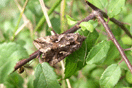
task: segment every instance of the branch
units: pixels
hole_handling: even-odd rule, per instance
[[[105,21],[103,17],[102,11],[101,13],[100,10],[96,7],[87,1],[86,2],[94,11],[95,16],[96,15],[98,19],[102,24],[104,27],[110,38],[113,42],[117,48],[121,55],[123,59],[127,65],[131,73],[132,73],[132,66],[125,54],[124,51],[115,38],[108,25]]]
[[[16,70],[24,65],[33,59],[37,57],[37,56],[43,54],[38,50],[36,51],[30,55],[31,56],[27,59],[23,59],[17,63],[15,67],[14,66],[14,71],[16,71]]]
[[[100,11],[96,10],[98,11],[95,10],[94,12],[97,17],[104,27],[110,38],[113,42],[117,48],[121,55],[123,59],[127,65],[131,73],[132,73],[132,68],[131,64],[125,54],[124,51],[115,38],[108,25],[108,23],[107,25]]]
[[[124,25],[123,23],[119,21],[114,18],[110,18],[110,22],[111,21],[117,25],[123,30],[124,30],[127,35],[131,38],[132,38],[132,36],[128,30]],[[103,17],[108,18],[108,15],[104,12],[89,2],[87,0],[86,2],[92,9],[98,11],[96,10],[100,11],[103,16]]]
[[[115,38],[108,25],[108,23],[107,25],[104,19],[101,15],[102,14],[97,11],[96,12],[97,12],[97,17],[100,21],[104,27],[109,36],[117,48],[121,55],[123,59],[127,65],[131,73],[132,73],[132,68],[131,64],[125,54],[124,51]]]
[[[123,50],[126,51],[132,50],[132,48],[128,48],[126,49]]]
[[[80,21],[74,26],[68,30],[63,33],[63,34],[66,33],[73,33],[79,29],[80,27],[79,26],[81,22],[89,21],[90,20],[94,18],[95,18],[95,14],[93,13],[91,13],[91,14],[82,20]]]

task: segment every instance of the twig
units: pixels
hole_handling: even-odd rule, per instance
[[[125,60],[121,59],[121,62],[120,60],[119,64],[123,62]]]
[[[79,25],[81,22],[89,21],[90,20],[94,18],[95,18],[95,14],[93,13],[91,13],[91,14],[82,20],[80,21],[74,26],[68,30],[63,33],[72,33],[76,31],[80,28]]]
[[[24,59],[18,62],[14,68],[14,71],[16,71],[16,70],[24,65],[33,59],[37,57],[37,56],[43,54],[38,50],[36,51],[30,55],[31,56],[27,59]]]
[[[104,27],[110,38],[113,42],[117,48],[121,55],[123,59],[127,65],[131,73],[132,73],[132,68],[131,64],[125,54],[124,51],[115,38],[108,25],[108,23],[107,25],[103,17],[102,12],[100,12],[100,10],[97,10],[99,9],[87,1],[86,2],[94,11],[94,13],[97,17]]]
[[[117,25],[123,30],[124,30],[127,35],[131,38],[132,38],[132,36],[128,30],[127,29],[122,22],[119,21],[114,18],[110,18],[110,22],[111,21]],[[104,12],[89,2],[87,0],[86,2],[92,9],[98,11],[96,10],[100,11],[103,16],[103,17],[108,18],[108,15]]]
[[[123,50],[126,51],[132,50],[132,48],[128,48],[126,49]]]
[[[104,27],[110,38],[113,42],[117,48],[121,55],[123,59],[127,65],[129,69],[131,72],[132,74],[132,68],[131,64],[125,54],[124,51],[115,38],[108,25],[108,23],[107,25],[102,15],[99,11],[94,11],[94,12],[99,20],[102,24]]]

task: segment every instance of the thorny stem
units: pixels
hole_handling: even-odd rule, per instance
[[[27,63],[33,59],[37,57],[37,56],[43,54],[38,50],[36,51],[30,55],[31,56],[27,59],[24,59],[18,62],[14,68],[14,72],[15,71],[19,68]]]
[[[113,42],[116,46],[121,55],[123,59],[127,65],[129,69],[131,72],[132,74],[132,68],[131,64],[125,54],[122,48],[119,44],[115,38],[108,25],[108,23],[107,25],[104,19],[101,15],[97,13],[97,17],[103,25],[106,31]]]
[[[110,29],[108,25],[105,21],[103,17],[101,12],[99,11],[101,10],[97,10],[99,9],[87,1],[86,2],[94,11],[94,13],[97,17],[104,27],[110,38],[113,42],[117,48],[121,55],[123,59],[127,65],[131,73],[132,73],[132,68],[131,64],[125,54],[124,51],[120,45],[117,41]]]

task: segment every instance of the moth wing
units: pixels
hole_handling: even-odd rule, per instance
[[[44,53],[50,50],[51,50],[53,44],[52,43],[49,36],[45,37],[41,37],[33,41],[33,43],[37,49],[38,49],[42,52],[44,52]]]

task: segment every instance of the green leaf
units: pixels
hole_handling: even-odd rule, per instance
[[[79,70],[83,67],[84,67],[86,62],[85,61],[86,56],[89,51],[93,46],[95,44],[96,40],[98,38],[98,34],[95,29],[92,33],[91,33],[86,30],[84,31],[80,30],[76,31],[81,35],[82,35],[86,36],[86,38],[82,45],[80,49],[74,52],[66,58],[65,73],[65,78],[67,78],[74,74],[75,72]]]
[[[78,26],[81,26],[81,28],[83,31],[88,30],[88,31],[93,32],[94,30],[94,29],[93,25],[89,22],[83,22]]]
[[[6,87],[7,88],[23,88],[24,79],[23,81],[23,79],[18,73],[14,72],[15,73],[10,74],[6,80],[4,84]]]
[[[127,71],[126,75],[126,79],[128,83],[132,84],[132,75],[130,71]]]
[[[107,9],[108,15],[110,18],[111,18],[115,16],[121,12],[121,10],[125,4],[125,0],[88,0],[88,1],[100,9],[103,9],[101,10],[106,11]]]
[[[28,10],[29,10],[37,17],[41,17],[42,15],[42,10],[40,4],[38,0],[34,0],[34,2],[30,1],[29,2],[27,6]],[[37,18],[36,17],[36,19],[37,19]]]
[[[3,7],[7,7],[6,6],[9,2],[11,0],[2,0],[0,4],[0,9],[2,9]]]
[[[14,70],[14,65],[15,67],[16,63],[19,59],[23,59],[28,57],[28,55],[25,49],[19,45],[18,45],[15,43],[2,43],[4,44],[0,44],[0,83],[3,83],[5,79],[7,76],[8,75]]]
[[[121,75],[121,71],[120,67],[116,64],[114,64],[110,65],[110,66],[106,68],[101,77],[99,83],[100,81],[100,86],[103,88],[113,88],[117,83]]]
[[[103,60],[106,56],[109,49],[110,45],[108,41],[103,41],[99,43],[91,49],[86,59],[86,63],[89,64],[93,64],[98,63]]]
[[[128,86],[130,86],[130,85],[126,80],[125,78],[120,80],[119,81],[114,87],[115,88],[132,88]]]
[[[95,69],[94,69],[91,74],[91,77],[97,79],[95,80],[99,80],[100,77],[104,70],[105,69],[99,68]]]
[[[55,73],[56,72],[54,72],[52,67],[50,67],[48,63],[44,62],[44,63],[38,65],[35,70],[35,77],[34,84],[34,88],[60,88],[60,86],[58,82],[57,81],[57,77]]]
[[[106,8],[108,4],[108,0],[88,0],[88,1],[100,9],[102,9],[102,10]]]
[[[78,22],[76,21],[68,15],[66,15],[66,17],[68,25],[74,25]]]
[[[27,88],[35,88],[33,86],[34,76],[32,75],[31,74],[28,78]]]
[[[92,65],[86,65],[86,66],[82,68],[82,74],[85,76],[89,76],[91,75],[88,75],[92,73],[89,73],[97,67],[95,64],[90,64]]]
[[[60,34],[60,21],[59,17],[53,17],[51,20],[52,25],[55,32]]]
[[[73,88],[99,88],[99,85],[95,80],[91,79],[85,79],[85,80],[81,78],[77,80],[73,86]]]
[[[111,18],[115,16],[121,12],[121,10],[125,4],[125,0],[111,0],[109,1],[108,10],[108,16]]]
[[[118,55],[119,57],[119,52],[117,48],[111,40],[110,42],[110,46],[109,50],[107,54],[107,56],[104,62],[105,64],[109,65],[113,63],[114,61],[114,59],[116,59]]]
[[[124,44],[128,45],[132,45],[132,39],[131,38],[127,36],[123,36],[121,39],[123,43]]]

